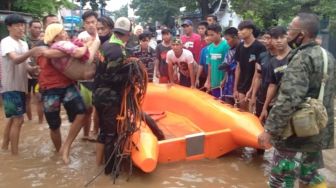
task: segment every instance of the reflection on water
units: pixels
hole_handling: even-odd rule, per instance
[[[11,156],[9,151],[0,151],[0,187],[20,188],[25,187],[82,187],[102,169],[95,166],[95,162],[94,143],[81,141],[81,133],[74,143],[71,152],[71,163],[67,166],[63,164],[61,159],[58,155],[54,153],[54,149],[49,137],[49,131],[46,124],[40,125],[36,124],[37,119],[24,124],[20,140],[20,155],[16,157]],[[155,188],[159,187],[170,188],[179,188],[183,187],[192,188],[204,187],[243,188],[261,188],[266,187],[266,176],[269,171],[267,160],[270,159],[271,151],[266,152],[265,156],[266,160],[261,157],[256,155],[251,149],[240,149],[215,160],[188,161],[169,164],[161,164],[152,174],[145,174],[136,169],[129,181],[126,181],[126,176],[121,176],[113,187],[123,187],[127,188],[138,187]],[[325,156],[326,169],[321,170],[328,179],[330,187],[336,187],[336,164],[335,159],[336,153],[335,149],[327,152]],[[111,187],[113,179],[109,176],[101,175],[88,187],[95,188]],[[63,137],[67,134],[69,126],[64,117],[62,129]],[[0,138],[2,141],[3,126],[0,126]],[[0,119],[3,125],[5,120]],[[2,110],[0,110],[1,116],[3,116]]]

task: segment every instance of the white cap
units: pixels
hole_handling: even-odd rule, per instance
[[[114,27],[113,31],[115,31],[119,32],[123,34],[127,34],[132,31],[132,28],[131,23],[129,19],[125,17],[119,17],[116,21],[114,25]]]

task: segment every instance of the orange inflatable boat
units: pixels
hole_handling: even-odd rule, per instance
[[[133,137],[134,147],[132,155],[133,163],[145,172],[152,172],[156,167],[157,163],[161,163],[174,162],[184,160],[192,160],[205,158],[212,159],[219,157],[237,148],[246,146],[259,148],[257,140],[258,135],[263,132],[263,127],[257,118],[253,115],[249,113],[239,111],[230,105],[220,102],[204,92],[176,85],[171,86],[163,84],[149,84],[147,92],[143,106],[143,110],[147,112],[157,112],[157,122],[158,126],[163,132],[166,140],[158,141],[147,126],[141,126],[140,130]]]

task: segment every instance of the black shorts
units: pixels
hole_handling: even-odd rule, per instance
[[[191,82],[190,77],[188,77],[180,73],[180,79],[179,84],[186,87],[190,87],[191,86]]]
[[[38,81],[37,79],[31,78],[33,79],[28,79],[28,93],[31,93],[31,90],[34,94],[35,92],[35,86],[37,85]]]

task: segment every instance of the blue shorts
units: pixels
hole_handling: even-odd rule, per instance
[[[68,118],[70,122],[73,122],[77,114],[84,114],[86,111],[85,105],[81,96],[78,90],[74,85],[71,85],[65,88],[55,88],[42,91],[42,98],[44,110],[44,113],[50,129],[55,130],[59,128],[61,124],[60,111],[60,106],[62,102],[66,111]]]
[[[17,116],[22,116],[25,112],[26,114],[26,96],[25,92],[17,91],[10,91],[2,93],[4,108],[4,110],[6,118],[16,117]]]
[[[211,92],[212,96],[213,96],[217,98],[221,98],[224,92],[223,93],[224,89],[225,88],[216,87],[218,88],[215,88],[211,89]]]

